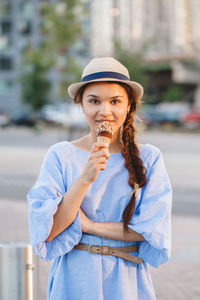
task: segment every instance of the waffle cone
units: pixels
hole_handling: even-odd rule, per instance
[[[102,142],[108,145],[109,146],[111,139],[105,136],[98,136],[97,138],[97,142]]]

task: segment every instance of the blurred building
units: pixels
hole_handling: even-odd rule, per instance
[[[96,56],[109,54],[112,55],[113,50],[112,46],[113,38],[117,38],[126,46],[134,50],[140,50],[142,46],[148,45],[148,57],[151,59],[157,59],[169,56],[186,56],[191,57],[200,52],[200,1],[196,0],[144,0],[93,0],[91,4],[92,16],[92,55]]]
[[[125,46],[132,51],[141,51],[142,48],[147,45],[146,60],[150,64],[162,62],[166,62],[170,64],[171,80],[176,83],[185,84],[196,90],[195,95],[196,106],[200,105],[200,8],[200,0],[91,0],[93,1],[86,0],[90,11],[89,17],[86,23],[89,53],[92,57],[114,55],[114,39],[119,40]],[[41,39],[40,28],[41,21],[40,12],[40,6],[42,2],[59,2],[59,0],[0,0],[0,110],[9,111],[14,110],[21,107],[20,85],[18,79],[20,68],[21,56],[30,43],[37,47]],[[59,79],[58,74],[53,74],[52,80],[56,83]]]
[[[18,81],[18,77],[20,69],[21,56],[30,43],[37,45],[40,37],[39,34],[39,26],[40,22],[39,18],[38,5],[39,0],[28,1],[20,0],[1,0],[0,5],[0,110],[9,111],[17,109],[20,107],[20,85]]]
[[[43,3],[61,2],[58,0],[0,0],[0,111],[11,112],[20,109],[25,108],[21,101],[21,92],[19,79],[20,71],[21,59],[25,50],[31,45],[34,47],[38,46],[43,38],[41,31],[42,18],[41,7]],[[56,95],[56,88],[61,76],[58,72],[53,71],[49,75],[52,82],[52,93]],[[79,47],[81,43],[88,43],[89,35],[83,37],[82,41],[76,46]],[[89,30],[89,18],[83,25],[85,30]],[[84,0],[85,4],[89,1]]]
[[[109,0],[93,0],[91,5],[92,15],[92,31],[91,50],[93,56],[104,56],[113,54],[113,42],[116,38],[124,46],[132,51],[140,51],[145,47],[147,48],[146,55],[146,61],[153,64],[162,62],[166,63],[170,63],[171,79],[175,83],[191,85],[191,88],[196,89],[194,97],[196,105],[200,107],[200,13],[200,1],[198,0]]]

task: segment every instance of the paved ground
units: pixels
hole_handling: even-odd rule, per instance
[[[171,261],[156,269],[151,268],[152,276],[158,300],[200,300],[200,286],[199,282],[200,276],[200,198],[200,141],[199,134],[186,134],[171,132],[147,132],[141,139],[142,141],[156,145],[162,150],[174,191],[174,199],[172,221],[172,254]],[[26,193],[37,177],[40,165],[48,147],[56,142],[67,138],[67,133],[59,130],[49,131],[44,133],[34,132],[30,132],[24,129],[18,130],[11,128],[11,129],[0,131],[0,238],[0,242],[13,241],[24,241],[29,240],[27,221],[28,208],[25,199]],[[49,263],[40,261],[40,277],[41,281],[40,286],[41,296],[39,300],[46,299],[46,289]]]

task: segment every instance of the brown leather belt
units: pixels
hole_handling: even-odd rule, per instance
[[[80,243],[73,248],[77,249],[87,251],[90,253],[100,254],[105,255],[110,255],[122,258],[135,263],[141,264],[142,262],[142,258],[136,256],[131,254],[128,254],[128,252],[134,252],[138,251],[139,247],[138,245],[133,246],[119,247],[115,247],[103,246],[89,245]]]

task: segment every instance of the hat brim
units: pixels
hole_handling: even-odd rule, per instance
[[[99,79],[94,79],[90,81],[80,82],[71,84],[68,88],[68,92],[71,98],[74,100],[76,95],[77,95],[78,90],[83,86],[89,83],[98,82],[108,82],[106,81],[119,82],[119,83],[121,82],[126,84],[132,88],[135,92],[137,97],[142,98],[143,94],[144,94],[144,90],[142,86],[138,82],[126,80],[120,80],[112,78],[101,78]]]

